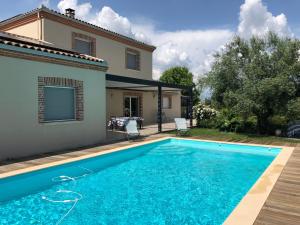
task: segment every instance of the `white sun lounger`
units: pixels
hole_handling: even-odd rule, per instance
[[[176,118],[174,119],[176,127],[177,135],[188,135],[190,130],[187,126],[187,120],[184,118]]]
[[[128,141],[130,138],[131,137],[138,137],[140,134],[137,128],[137,121],[135,120],[129,120],[125,127]]]

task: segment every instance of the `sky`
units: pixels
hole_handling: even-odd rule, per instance
[[[299,16],[300,0],[187,0],[183,1],[169,0],[154,0],[150,1],[132,0],[8,0],[0,0],[2,6],[0,10],[0,20],[5,19],[30,10],[43,4],[62,13],[68,7],[75,8],[77,17],[97,25],[153,45],[158,46],[153,56],[153,78],[158,78],[164,70],[173,66],[187,66],[194,74],[196,78],[202,76],[210,69],[214,59],[213,55],[232,39],[233,35],[239,35],[247,39],[253,35],[261,36],[270,31],[276,32],[281,36],[300,37],[300,23]]]

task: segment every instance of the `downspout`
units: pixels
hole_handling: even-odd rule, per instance
[[[38,13],[39,27],[39,40],[44,41],[43,28],[43,20],[41,15],[39,11]]]

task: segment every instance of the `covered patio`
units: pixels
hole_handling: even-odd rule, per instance
[[[192,100],[192,87],[188,86],[172,84],[151,80],[147,80],[129,77],[110,74],[106,74],[107,104],[107,120],[110,121],[112,117],[125,118],[140,118],[142,121],[142,125],[140,131],[142,135],[148,135],[176,129],[175,128],[174,118],[181,117],[181,101],[182,91],[187,94],[188,103],[186,107],[186,115],[184,115],[189,121],[189,126],[193,127],[192,110],[193,105]],[[113,129],[107,125],[108,129],[107,134],[108,139],[113,139],[113,137],[124,136],[124,130]],[[170,108],[166,108],[167,105],[170,104]],[[127,97],[134,95],[134,97]],[[131,109],[132,106],[135,109]]]

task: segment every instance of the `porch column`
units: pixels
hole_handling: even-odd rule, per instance
[[[157,117],[158,127],[158,131],[159,133],[162,132],[162,89],[160,85],[158,87],[158,110]]]
[[[189,111],[190,125],[191,129],[193,126],[193,89],[191,88],[189,88]]]

